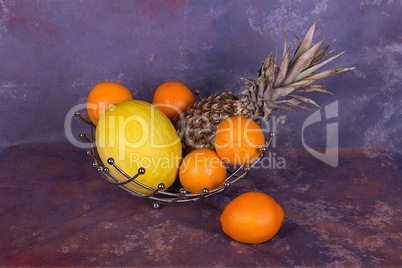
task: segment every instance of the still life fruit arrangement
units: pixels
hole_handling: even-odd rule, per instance
[[[272,138],[266,141],[260,125],[269,119],[277,111],[293,111],[297,108],[308,109],[308,104],[320,107],[312,100],[294,93],[312,92],[316,91],[330,94],[320,85],[312,85],[316,80],[330,75],[349,70],[354,68],[340,68],[317,72],[315,71],[344,52],[322,61],[332,51],[328,51],[330,44],[320,49],[321,41],[312,46],[312,40],[316,25],[317,19],[301,42],[300,40],[292,58],[286,40],[286,28],[283,54],[279,65],[276,64],[277,54],[270,54],[257,73],[257,80],[243,79],[245,86],[239,97],[231,93],[220,93],[196,102],[195,96],[187,86],[179,82],[173,81],[162,84],[155,90],[152,104],[141,100],[135,100],[128,89],[122,85],[114,82],[102,82],[95,86],[88,95],[87,110],[90,121],[85,119],[79,111],[75,114],[91,126],[91,139],[81,134],[93,147],[86,152],[95,160],[93,165],[108,182],[119,186],[136,196],[153,199],[155,209],[162,203],[172,203],[198,200],[223,191],[232,183],[246,176],[250,170],[263,156]],[[232,200],[225,208],[220,219],[223,231],[232,238],[240,242],[253,244],[265,242],[270,239],[278,232],[284,217],[284,212],[274,199],[262,192],[247,192]]]

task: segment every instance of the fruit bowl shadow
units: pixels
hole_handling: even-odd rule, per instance
[[[201,193],[190,193],[176,182],[170,187],[166,189],[165,185],[161,182],[156,189],[152,188],[136,180],[140,176],[145,174],[146,170],[142,167],[138,169],[137,174],[132,177],[130,176],[116,165],[113,158],[108,158],[107,163],[103,163],[97,153],[95,141],[95,130],[96,126],[91,122],[82,116],[81,112],[77,111],[74,115],[86,123],[90,129],[90,133],[88,136],[85,132],[79,133],[79,138],[88,142],[90,148],[86,150],[86,154],[93,158],[92,167],[109,183],[117,186],[127,191],[136,197],[145,198],[152,200],[152,205],[155,209],[160,208],[161,204],[168,204],[195,201],[220,193],[224,191],[237,181],[246,177],[250,171],[264,156],[275,134],[270,133],[268,139],[265,144],[261,149],[261,154],[256,160],[249,164],[241,166],[226,165],[228,175],[223,185],[215,189],[210,189],[204,188]],[[131,188],[126,184],[132,182],[145,189],[151,192],[150,194],[144,194]],[[111,168],[115,169],[128,179],[124,181],[118,180],[110,171]]]

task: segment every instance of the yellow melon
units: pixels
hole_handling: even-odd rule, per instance
[[[137,178],[138,181],[152,188],[156,189],[160,183],[164,183],[166,188],[171,187],[177,176],[182,154],[181,143],[176,131],[170,120],[157,108],[151,104],[143,101],[135,100],[129,100],[114,105],[101,116],[96,129],[96,144],[99,155],[102,161],[109,169],[112,174],[120,181],[125,181],[128,179],[111,165],[107,164],[109,158],[113,158],[115,164],[131,177],[138,173],[139,168],[145,168],[145,173]],[[149,194],[150,191],[132,182],[125,185],[135,190],[144,194]]]

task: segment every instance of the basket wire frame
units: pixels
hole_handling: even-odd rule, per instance
[[[135,180],[146,172],[145,168],[141,167],[138,169],[137,174],[131,177],[114,163],[114,158],[108,158],[107,163],[103,163],[96,151],[95,136],[95,130],[96,126],[90,121],[83,117],[81,111],[76,111],[75,115],[87,124],[90,128],[89,138],[85,132],[79,133],[79,138],[86,141],[90,144],[90,148],[86,150],[86,154],[93,159],[92,165],[103,178],[109,183],[120,187],[137,197],[146,198],[153,200],[153,206],[155,209],[159,208],[162,203],[165,204],[179,203],[199,200],[224,191],[232,184],[246,177],[250,171],[264,156],[274,136],[274,133],[269,133],[269,138],[261,149],[261,154],[256,160],[249,164],[237,167],[231,171],[228,164],[226,166],[228,175],[222,186],[215,189],[210,189],[204,188],[201,193],[189,193],[186,189],[182,188],[178,191],[170,186],[168,190],[163,183],[160,183],[156,189],[150,187]],[[149,194],[144,194],[133,189],[126,185],[130,182],[132,182],[152,192]],[[128,179],[125,181],[120,181],[110,172],[110,168],[114,168],[125,177]]]

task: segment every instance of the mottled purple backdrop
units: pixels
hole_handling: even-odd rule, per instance
[[[79,0],[65,1],[46,0],[42,1],[0,0],[0,151],[7,147],[22,143],[45,143],[54,144],[67,143],[64,127],[65,114],[74,106],[85,101],[89,92],[97,83],[105,81],[116,81],[128,87],[136,99],[151,101],[154,90],[162,83],[173,80],[181,81],[193,90],[199,90],[204,98],[216,92],[229,91],[237,93],[243,89],[239,77],[256,78],[256,72],[270,52],[277,48],[281,56],[284,37],[283,24],[301,38],[318,16],[315,42],[324,37],[324,45],[338,38],[332,47],[336,52],[347,51],[344,55],[329,64],[327,68],[347,67],[356,66],[355,70],[324,79],[326,89],[334,92],[334,96],[323,94],[309,94],[323,107],[338,100],[340,116],[332,120],[339,123],[339,142],[341,147],[364,147],[367,154],[375,156],[377,147],[386,148],[395,153],[401,153],[401,102],[402,96],[401,85],[401,0],[378,0],[338,1],[333,0],[297,1],[290,0],[274,1],[242,1],[238,0],[222,1],[169,0],[151,1],[140,0],[134,1]],[[277,127],[278,135],[275,146],[302,146],[301,134],[303,122],[318,109],[313,106],[311,111],[303,111],[299,113],[286,113],[286,123]],[[314,124],[305,129],[305,141],[308,146],[325,147],[325,121]],[[288,40],[295,48],[297,41],[288,30]],[[82,124],[74,122],[72,128],[82,128]]]

